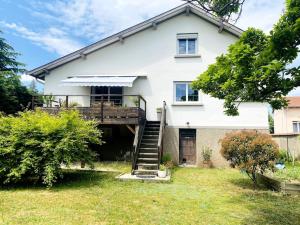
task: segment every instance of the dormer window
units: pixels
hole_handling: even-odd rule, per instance
[[[198,56],[198,43],[197,45],[198,34],[196,33],[190,33],[186,34],[177,34],[177,56]]]

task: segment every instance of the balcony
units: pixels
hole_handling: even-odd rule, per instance
[[[79,111],[85,119],[92,119],[97,120],[99,124],[121,124],[136,125],[140,124],[146,120],[146,100],[142,96],[138,95],[106,95],[93,94],[89,95],[43,95],[33,96],[32,101],[33,109],[40,108],[44,111],[48,112],[51,114],[57,114],[59,111],[64,110],[75,109]]]

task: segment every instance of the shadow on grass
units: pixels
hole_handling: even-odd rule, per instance
[[[64,189],[77,189],[90,187],[95,186],[101,186],[108,181],[115,181],[115,176],[119,173],[111,172],[88,171],[72,170],[64,170],[63,173],[63,177],[58,180],[53,186],[50,190],[53,191],[58,191]],[[10,190],[35,189],[45,190],[47,187],[40,182],[32,181],[24,181],[15,184],[1,185],[0,190],[6,190],[6,191]]]
[[[264,192],[257,192],[251,192],[242,194],[239,198],[244,200],[248,202],[247,207],[251,212],[251,216],[243,219],[241,224],[245,225],[249,224],[266,225],[264,224],[283,225],[293,225],[300,224],[300,196],[292,196],[284,195],[280,193]]]

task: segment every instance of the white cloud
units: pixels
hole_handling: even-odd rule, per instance
[[[237,26],[241,27],[243,29],[247,29],[247,27],[254,27],[259,28],[265,31],[265,32],[269,32],[272,28],[273,26],[278,20],[283,12],[285,6],[284,4],[285,0],[246,0],[243,9],[243,13],[242,11],[241,17],[237,23]]]
[[[15,23],[8,23],[4,21],[0,21],[0,25],[13,31],[18,35],[22,37],[32,41],[33,43],[42,47],[46,49],[51,52],[55,52],[60,55],[64,55],[72,52],[82,47],[81,44],[75,41],[68,37],[68,35],[63,31],[57,28],[53,27],[51,27],[41,32],[37,32],[30,30],[27,28],[21,25],[19,25]]]
[[[90,39],[96,41],[106,36],[110,35],[128,27],[134,25],[183,3],[183,0],[170,0],[166,1],[156,0],[112,0],[108,1],[104,0],[73,0],[67,1],[61,0],[57,0],[52,3],[47,3],[40,1],[33,1],[33,12],[37,16],[45,18],[43,19],[51,20],[62,25],[69,32],[78,37]],[[250,26],[253,26],[268,31],[272,28],[273,24],[277,21],[284,7],[284,0],[246,0],[242,15],[237,25],[244,29]]]
[[[21,77],[21,81],[24,82],[30,82],[34,80],[35,80],[35,78],[31,76],[24,74],[22,74]]]
[[[57,0],[53,3],[47,3],[39,1],[34,1],[32,5],[34,15],[44,18],[63,25],[68,31],[73,33],[75,36],[83,38],[91,39],[92,42],[117,32],[130,26],[134,25],[183,3],[181,0],[170,0],[166,1],[156,0],[148,1],[150,0],[112,0],[108,1],[104,0],[71,0],[69,1]]]

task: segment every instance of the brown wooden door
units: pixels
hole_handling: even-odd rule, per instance
[[[192,165],[196,164],[196,130],[194,129],[180,129],[179,134],[180,132],[179,149],[180,156],[179,159],[181,164],[184,163]]]

